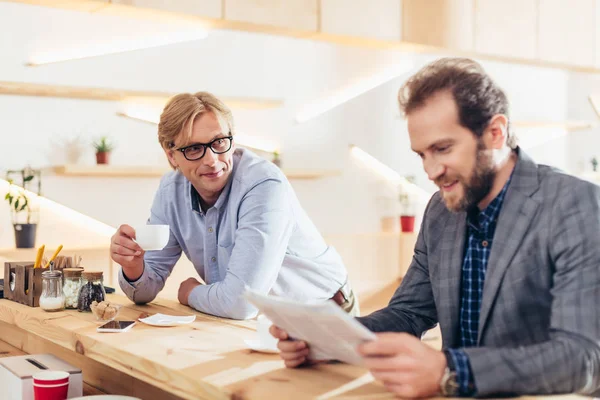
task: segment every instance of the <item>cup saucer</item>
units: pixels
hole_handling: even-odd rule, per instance
[[[244,341],[247,346],[252,350],[258,352],[272,354],[276,354],[280,352],[278,348],[275,346],[265,346],[261,344],[260,340],[249,339],[245,339]]]

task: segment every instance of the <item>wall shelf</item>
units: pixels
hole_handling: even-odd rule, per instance
[[[60,255],[62,255],[80,252],[82,253],[86,252],[101,251],[108,251],[110,246],[110,242],[105,245],[89,246],[68,246],[64,247],[64,251],[65,252],[61,251]],[[37,252],[39,246],[35,248],[16,248],[12,247],[6,248],[0,248],[0,256],[16,256],[17,258],[21,256],[35,256]],[[45,251],[45,255],[50,256],[54,251],[58,245],[48,245]]]
[[[172,170],[169,166],[128,166],[106,165],[71,165],[67,164],[50,167],[48,171],[57,176],[80,177],[159,177]]]
[[[300,170],[290,169],[283,169],[284,173],[288,179],[307,180],[317,179],[336,176],[340,176],[342,171],[336,170],[330,170],[304,169]]]
[[[175,94],[155,91],[142,91],[119,89],[87,87],[68,86],[34,83],[14,82],[0,81],[0,94],[5,95],[10,95],[63,98],[90,100],[117,101],[122,101],[130,99],[158,100],[164,103]],[[220,98],[231,108],[258,109],[265,109],[281,107],[283,104],[283,100],[272,99],[225,97]]]
[[[575,176],[580,178],[591,182],[596,184],[600,184],[600,172],[594,171],[587,171]]]
[[[67,164],[50,167],[43,171],[55,175],[69,177],[151,177],[160,177],[172,169],[167,166],[128,166],[106,165],[71,165]],[[337,170],[297,169],[283,170],[288,179],[310,180],[341,175],[341,171]]]
[[[511,122],[515,128],[528,129],[541,128],[548,129],[560,129],[570,131],[589,129],[594,127],[594,123],[587,121],[546,121],[524,120],[519,120]]]

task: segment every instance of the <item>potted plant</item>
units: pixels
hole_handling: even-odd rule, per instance
[[[408,188],[400,187],[399,190],[399,201],[401,206],[400,213],[400,218],[401,232],[408,232],[406,233],[414,232],[414,228],[416,216],[416,205],[413,197],[411,193]],[[410,178],[406,180],[410,183],[414,180]]]
[[[99,139],[99,140],[94,142],[93,145],[96,151],[96,160],[97,164],[108,164],[109,160],[110,152],[115,148],[114,144],[110,141],[108,137],[104,136]]]
[[[34,248],[36,239],[38,213],[35,206],[32,204],[32,200],[28,193],[27,189],[33,182],[36,177],[38,178],[38,195],[41,187],[40,171],[33,170],[28,167],[20,171],[8,171],[7,175],[7,179],[9,183],[9,189],[5,196],[5,200],[7,200],[11,209],[11,213],[15,236],[15,243],[17,248]],[[16,174],[21,175],[21,184],[19,187],[10,176]]]

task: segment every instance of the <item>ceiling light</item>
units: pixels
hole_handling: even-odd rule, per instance
[[[350,151],[352,156],[374,173],[385,180],[397,186],[400,186],[404,190],[419,196],[428,198],[432,195],[415,184],[410,182],[404,177],[394,170],[357,146],[355,145],[350,145]]]
[[[143,37],[132,39],[115,39],[107,41],[103,43],[92,43],[86,42],[84,47],[74,48],[61,48],[43,51],[32,55],[27,65],[30,66],[37,66],[47,64],[107,55],[157,47],[178,43],[200,40],[206,38],[208,34],[207,30],[205,28],[188,31],[164,33],[150,37]]]
[[[235,142],[244,147],[247,147],[254,150],[271,153],[279,150],[279,146],[273,142],[258,137],[250,136],[245,133],[238,131],[234,136]],[[158,124],[160,118],[157,113],[150,110],[145,110],[142,108],[128,107],[127,111],[122,112],[117,114],[120,116],[152,124]]]
[[[373,74],[368,77],[359,79],[357,81],[335,90],[325,96],[301,107],[296,116],[296,121],[302,123],[318,116],[356,97],[373,89],[391,80],[408,73],[413,69],[413,63],[408,61],[404,61]]]
[[[40,208],[44,208],[70,222],[77,225],[82,229],[93,232],[102,236],[109,238],[113,235],[116,230],[116,228],[101,222],[95,219],[65,206],[28,190],[25,190],[25,193],[29,198],[32,203]],[[0,189],[3,191],[8,191],[10,186],[9,182],[3,179],[0,179]],[[23,190],[19,185],[13,185],[22,190]]]

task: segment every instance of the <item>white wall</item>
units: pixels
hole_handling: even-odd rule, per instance
[[[263,111],[234,110],[239,129],[246,133],[279,143],[282,149],[284,166],[291,168],[318,168],[343,170],[342,176],[320,180],[292,182],[302,203],[324,234],[376,232],[380,229],[379,219],[385,213],[378,198],[387,188],[349,157],[349,143],[357,144],[402,174],[416,175],[418,184],[429,190],[434,190],[422,171],[419,159],[410,151],[405,125],[397,112],[396,93],[405,78],[394,79],[306,123],[296,124],[293,117],[300,106],[362,77],[368,76],[397,62],[409,60],[419,67],[432,56],[405,54],[395,50],[368,50],[286,38],[236,32],[213,31],[207,39],[168,46],[34,67],[23,66],[32,56],[48,48],[91,47],[133,36],[144,37],[177,33],[190,27],[156,25],[120,19],[0,2],[0,81],[20,81],[175,92],[209,90],[220,96],[277,98],[285,101],[283,108]],[[124,105],[111,102],[8,96],[0,96],[0,120],[2,124],[2,139],[0,147],[0,169],[21,168],[26,164],[38,167],[64,163],[64,156],[56,142],[80,134],[88,144],[95,137],[108,134],[119,143],[111,163],[127,165],[164,164],[164,157],[156,139],[156,127],[116,116]],[[587,93],[589,77],[555,70],[484,62],[489,71],[508,92],[515,119],[558,120],[577,117],[596,118],[584,105],[576,106]],[[125,222],[137,223],[145,221],[158,179],[151,178],[89,179],[46,176],[43,183],[45,195],[112,226]],[[580,158],[589,158],[593,151],[580,141],[593,133],[583,133],[557,139],[532,149],[531,153],[536,159],[571,169]],[[86,147],[81,163],[93,164],[94,158],[91,146]],[[10,245],[12,238],[6,229],[0,234],[0,247]]]

